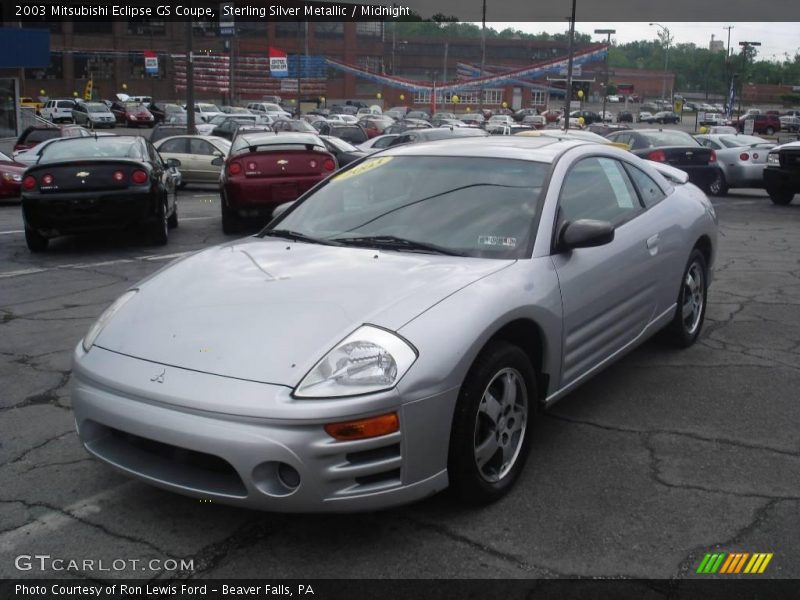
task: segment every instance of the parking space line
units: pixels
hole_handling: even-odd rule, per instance
[[[147,255],[125,259],[119,259],[89,263],[74,263],[42,268],[32,268],[6,272],[0,272],[0,279],[10,278],[62,269],[84,269],[144,261],[156,261],[167,260],[184,256],[193,252],[189,251],[167,254]]]
[[[11,230],[7,231],[0,231],[0,235],[7,235],[24,233],[24,230]]]

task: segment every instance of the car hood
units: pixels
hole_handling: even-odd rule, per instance
[[[158,363],[258,382],[295,386],[310,368],[339,341],[366,322],[394,331],[433,305],[462,288],[515,262],[511,260],[480,259],[360,248],[323,246],[270,238],[249,238],[237,242],[211,248],[178,261],[140,284],[140,291],[115,315],[95,341],[102,348]]]

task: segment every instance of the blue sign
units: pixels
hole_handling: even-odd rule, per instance
[[[45,68],[50,66],[51,59],[50,54],[50,31],[40,29],[0,28],[0,68]]]

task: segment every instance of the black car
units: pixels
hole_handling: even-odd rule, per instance
[[[653,117],[655,121],[661,124],[675,124],[680,122],[680,115],[674,112],[670,111],[662,111],[656,113]]]
[[[178,217],[175,192],[178,160],[163,161],[151,143],[139,136],[92,137],[57,140],[44,150],[38,163],[27,170],[22,183],[22,204],[25,236],[28,247],[33,253],[46,250],[50,238],[62,235],[139,226],[144,226],[155,244],[164,245],[168,239],[168,229],[178,227]]]
[[[319,137],[329,152],[334,155],[340,168],[369,154],[354,146],[343,139],[331,136],[320,135]]]
[[[514,120],[520,122],[527,116],[534,116],[539,115],[539,111],[535,108],[523,108],[515,112],[512,116]]]
[[[385,134],[391,134],[402,133],[411,129],[421,129],[432,128],[432,124],[422,120],[410,119],[403,119],[387,127],[383,132]]]
[[[796,193],[800,193],[800,142],[792,142],[777,147],[770,151],[767,157],[767,165],[764,170],[763,175],[765,187],[773,203],[780,205],[788,205],[793,199]]]
[[[617,114],[617,123],[634,123],[634,118],[633,113],[628,111],[622,111]]]
[[[627,144],[633,153],[645,159],[664,163],[684,171],[689,175],[689,180],[709,194],[712,185],[722,177],[722,172],[717,164],[715,151],[703,146],[688,133],[677,130],[647,129],[633,129],[610,133],[606,137],[613,142]]]
[[[369,137],[364,127],[358,124],[349,124],[333,122],[324,122],[317,127],[315,122],[314,127],[318,129],[319,134],[323,135],[327,135],[340,138],[352,144],[359,144],[367,141]]]
[[[221,120],[212,131],[210,135],[232,140],[237,129],[242,126],[249,126],[258,125],[257,121],[253,119],[253,115],[232,115]],[[277,131],[274,125],[272,129]],[[275,125],[280,122],[279,120]]]
[[[167,122],[171,122],[172,119],[177,117],[180,120],[185,120],[186,116],[186,110],[181,106],[177,104],[161,103],[157,103],[153,102],[146,106],[152,114],[156,123]]]
[[[594,123],[602,123],[603,121],[601,115],[593,111],[585,110],[581,110],[577,111],[570,112],[570,118],[584,118],[584,125],[588,126]]]

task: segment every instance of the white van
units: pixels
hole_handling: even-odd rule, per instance
[[[40,110],[42,118],[49,120],[54,123],[63,122],[72,123],[73,119],[72,110],[75,105],[75,101],[68,99],[53,99],[46,102],[44,107]]]

